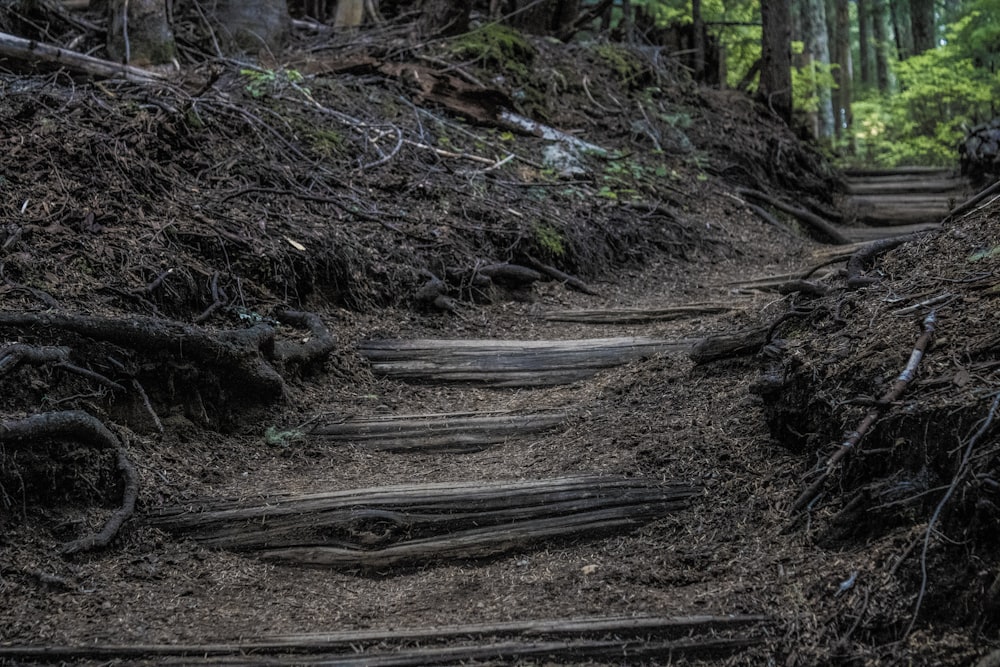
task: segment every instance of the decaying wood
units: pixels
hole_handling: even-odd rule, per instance
[[[797,513],[807,508],[819,494],[839,464],[850,452],[855,450],[863,438],[886,409],[900,397],[915,376],[922,357],[934,334],[937,320],[935,311],[931,311],[923,321],[921,334],[915,344],[907,364],[888,391],[881,397],[854,431],[849,434],[827,461],[812,484],[797,498],[792,507],[792,513]]]
[[[493,281],[498,283],[516,287],[525,286],[541,280],[543,276],[536,270],[520,265],[508,263],[499,263],[477,267],[476,272],[489,278]]]
[[[65,554],[89,551],[105,547],[113,540],[126,520],[132,516],[138,494],[138,475],[125,450],[116,437],[96,418],[82,411],[65,411],[37,414],[20,420],[0,421],[0,447],[18,447],[53,439],[61,439],[77,441],[98,449],[115,450],[117,457],[117,466],[125,483],[121,507],[110,516],[100,531],[63,545],[61,551]]]
[[[766,203],[792,215],[805,224],[813,235],[823,237],[818,240],[829,241],[838,245],[845,245],[851,242],[844,232],[839,229],[834,225],[815,214],[802,208],[796,207],[776,199],[760,191],[744,188],[738,188],[737,193],[744,196]]]
[[[40,62],[51,65],[64,67],[72,71],[102,78],[120,78],[139,83],[150,83],[166,80],[163,75],[139,68],[97,58],[65,49],[57,46],[22,38],[5,33],[0,33],[0,56],[31,63]]]
[[[308,435],[330,441],[347,443],[356,447],[389,451],[423,451],[464,452],[481,450],[489,445],[506,441],[510,438],[551,429],[565,421],[568,413],[555,411],[532,414],[494,413],[483,414],[461,413],[389,416],[365,419],[350,420],[334,424],[319,424],[311,429]]]
[[[545,319],[551,321],[574,322],[598,324],[633,324],[666,321],[686,317],[723,313],[734,310],[733,306],[721,304],[715,304],[705,303],[672,307],[637,309],[590,309],[559,311],[553,311],[544,315]]]
[[[617,338],[548,341],[458,340],[421,339],[411,340],[374,340],[361,343],[360,353],[370,361],[375,372],[396,379],[423,382],[458,382],[487,384],[495,386],[548,386],[567,383],[587,378],[601,370],[660,353],[688,351],[696,340],[669,340],[640,337]]]
[[[942,225],[937,222],[929,222],[916,224],[881,226],[859,226],[847,228],[845,232],[853,243],[867,243],[872,241],[901,236],[905,236],[916,233],[939,229]]]
[[[705,363],[721,359],[748,355],[757,353],[767,342],[767,334],[770,327],[753,327],[733,332],[729,332],[706,337],[696,344],[690,354],[691,359],[697,364]]]
[[[163,510],[153,521],[159,528],[179,532],[210,547],[252,551],[269,560],[342,568],[378,569],[410,564],[485,557],[522,549],[548,539],[598,536],[610,531],[630,529],[684,506],[697,489],[681,484],[666,485],[650,480],[587,476],[516,482],[420,484],[267,498],[262,504],[247,505],[238,501],[225,501]]]
[[[668,617],[641,615],[573,618],[378,630],[362,630],[261,637],[254,641],[201,644],[142,644],[122,645],[93,643],[75,646],[0,646],[0,660],[37,660],[62,661],[130,659],[162,657],[208,658],[289,655],[286,665],[296,661],[290,656],[313,656],[305,659],[311,664],[315,657],[323,655],[340,664],[383,664],[384,660],[399,659],[395,664],[459,663],[478,657],[487,660],[506,659],[510,661],[531,657],[593,658],[598,656],[588,650],[597,650],[603,655],[611,655],[613,645],[619,649],[615,655],[652,658],[657,656],[690,657],[737,651],[761,640],[761,635],[746,632],[773,625],[773,619],[763,615],[743,615]]]

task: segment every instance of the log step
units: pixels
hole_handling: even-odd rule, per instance
[[[343,665],[392,665],[457,664],[474,660],[513,662],[529,659],[568,661],[585,661],[608,657],[629,661],[659,658],[700,658],[733,655],[764,641],[767,632],[774,630],[774,620],[765,615],[705,615],[670,617],[640,615],[591,617],[470,624],[403,629],[346,631],[264,637],[254,641],[196,644],[89,644],[74,646],[0,646],[0,661],[17,660],[78,662],[83,660],[126,661],[184,658],[186,664],[305,665],[321,663]]]
[[[564,422],[569,414],[560,410],[527,414],[501,413],[451,413],[385,416],[315,425],[307,434],[312,437],[365,449],[399,452],[427,451],[448,452],[469,452],[481,450],[490,445],[503,442],[511,438],[549,430]]]
[[[545,314],[544,319],[550,321],[573,322],[595,324],[636,324],[657,322],[695,316],[730,312],[735,309],[730,304],[694,304],[672,307],[637,309],[590,309],[555,311]]]
[[[549,386],[569,383],[588,378],[601,370],[664,352],[687,352],[696,340],[668,340],[640,337],[612,338],[553,341],[453,340],[426,339],[408,340],[375,340],[362,343],[359,352],[370,361],[375,372],[396,379],[418,382],[459,382],[511,387]]]
[[[531,481],[482,483],[478,482],[419,484],[311,494],[278,495],[248,506],[244,501],[212,501],[163,510],[150,520],[158,527],[185,535],[209,547],[255,552],[262,558],[284,562],[352,569],[372,569],[493,556],[554,539],[573,537],[591,538],[601,534],[632,529],[685,506],[698,489],[685,484],[663,484],[653,480],[596,476],[575,476]]]

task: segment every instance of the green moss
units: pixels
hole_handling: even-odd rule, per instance
[[[312,149],[317,153],[325,158],[333,158],[343,153],[345,141],[344,136],[336,130],[327,128],[321,129],[310,129],[308,136]]]
[[[537,223],[533,229],[533,233],[535,244],[542,250],[553,256],[562,257],[565,253],[565,249],[563,235],[559,230],[547,223]]]
[[[648,77],[649,73],[638,56],[621,46],[612,44],[603,44],[596,47],[596,53],[618,76],[622,84],[630,88],[635,88],[644,84]]]
[[[449,47],[453,56],[460,59],[477,61],[481,67],[499,69],[518,78],[526,78],[536,55],[536,50],[520,33],[506,26],[492,24],[453,39]]]

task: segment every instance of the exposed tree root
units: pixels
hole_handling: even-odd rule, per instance
[[[63,545],[60,550],[64,555],[104,548],[114,539],[124,522],[132,516],[138,494],[138,475],[125,450],[116,437],[96,418],[82,411],[64,411],[37,414],[24,419],[0,422],[0,446],[19,446],[45,439],[56,438],[80,441],[98,449],[114,449],[117,453],[117,465],[124,481],[124,489],[121,507],[112,514],[100,531]]]
[[[214,332],[200,327],[169,320],[145,317],[115,318],[63,313],[0,313],[0,326],[48,330],[56,329],[150,353],[167,354],[200,362],[224,369],[231,375],[230,381],[267,399],[283,396],[285,387],[283,379],[268,362],[310,363],[324,359],[335,347],[335,339],[317,315],[294,311],[284,311],[276,314],[279,321],[308,329],[312,335],[305,341],[275,341],[276,331],[272,325],[260,323],[246,329]],[[25,360],[32,357],[27,351],[18,352]],[[46,359],[56,353],[48,348],[37,348],[47,350]]]
[[[878,282],[878,278],[863,276],[862,273],[865,265],[870,263],[879,255],[912,240],[917,238],[922,234],[918,233],[883,239],[870,243],[857,250],[849,259],[847,265],[847,286],[851,289],[857,289]]]
[[[805,210],[780,201],[762,192],[753,189],[739,188],[736,193],[766,203],[794,216],[806,225],[813,236],[823,241],[829,241],[837,245],[847,245],[852,241],[834,225],[815,214]]]

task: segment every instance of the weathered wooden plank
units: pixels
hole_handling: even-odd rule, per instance
[[[589,377],[601,370],[660,353],[688,351],[696,340],[668,340],[638,337],[555,341],[453,340],[424,339],[412,340],[373,340],[361,344],[360,353],[370,361],[375,372],[398,379],[411,381],[476,383],[497,386],[544,386],[568,383]]]
[[[852,195],[915,193],[953,193],[957,195],[968,192],[970,188],[969,182],[963,178],[891,178],[856,180],[847,180],[847,192]]]
[[[600,324],[632,324],[665,321],[692,316],[722,313],[734,310],[733,305],[705,303],[670,307],[637,309],[590,309],[555,311],[545,314],[544,319],[552,321],[574,322]]]
[[[208,503],[199,511],[186,507],[165,510],[150,520],[159,527],[181,533],[211,547],[262,552],[262,558],[339,567],[383,567],[442,558],[462,559],[493,555],[545,540],[573,535],[592,536],[602,532],[635,526],[684,506],[697,489],[686,485],[665,485],[653,480],[584,476],[520,482],[409,485],[362,490],[269,498],[252,505],[229,501]]]
[[[538,647],[540,642],[558,640],[576,643],[576,650],[583,649],[585,639],[615,641],[620,650],[630,646],[631,640],[640,639],[647,645],[686,638],[685,651],[719,645],[703,643],[712,639],[753,640],[752,636],[740,635],[739,632],[773,624],[773,619],[763,615],[705,615],[670,617],[640,616],[611,616],[519,621],[379,630],[362,630],[270,636],[251,641],[195,644],[112,644],[0,646],[0,660],[30,660],[63,661],[184,657],[191,659],[231,656],[280,656],[287,657],[288,664],[320,655],[328,658],[370,660],[388,656],[415,657],[413,645],[442,649],[449,652],[436,654],[441,657],[455,652],[507,646],[513,659],[517,646]]]
[[[841,171],[844,175],[851,179],[896,178],[909,178],[948,177],[954,175],[955,169],[940,167],[909,166],[911,167],[902,167],[879,169],[869,169],[847,168]]]
[[[864,244],[872,241],[936,229],[941,227],[940,222],[930,223],[906,224],[886,226],[862,226],[845,228],[846,235],[854,241]]]
[[[503,442],[511,438],[544,431],[555,427],[564,422],[569,413],[557,411],[526,414],[502,413],[489,413],[477,414],[461,413],[418,415],[400,415],[348,420],[343,422],[317,425],[309,431],[309,435],[331,441],[347,443],[360,448],[402,452],[411,451],[430,451],[465,452],[478,450],[492,444]]]

